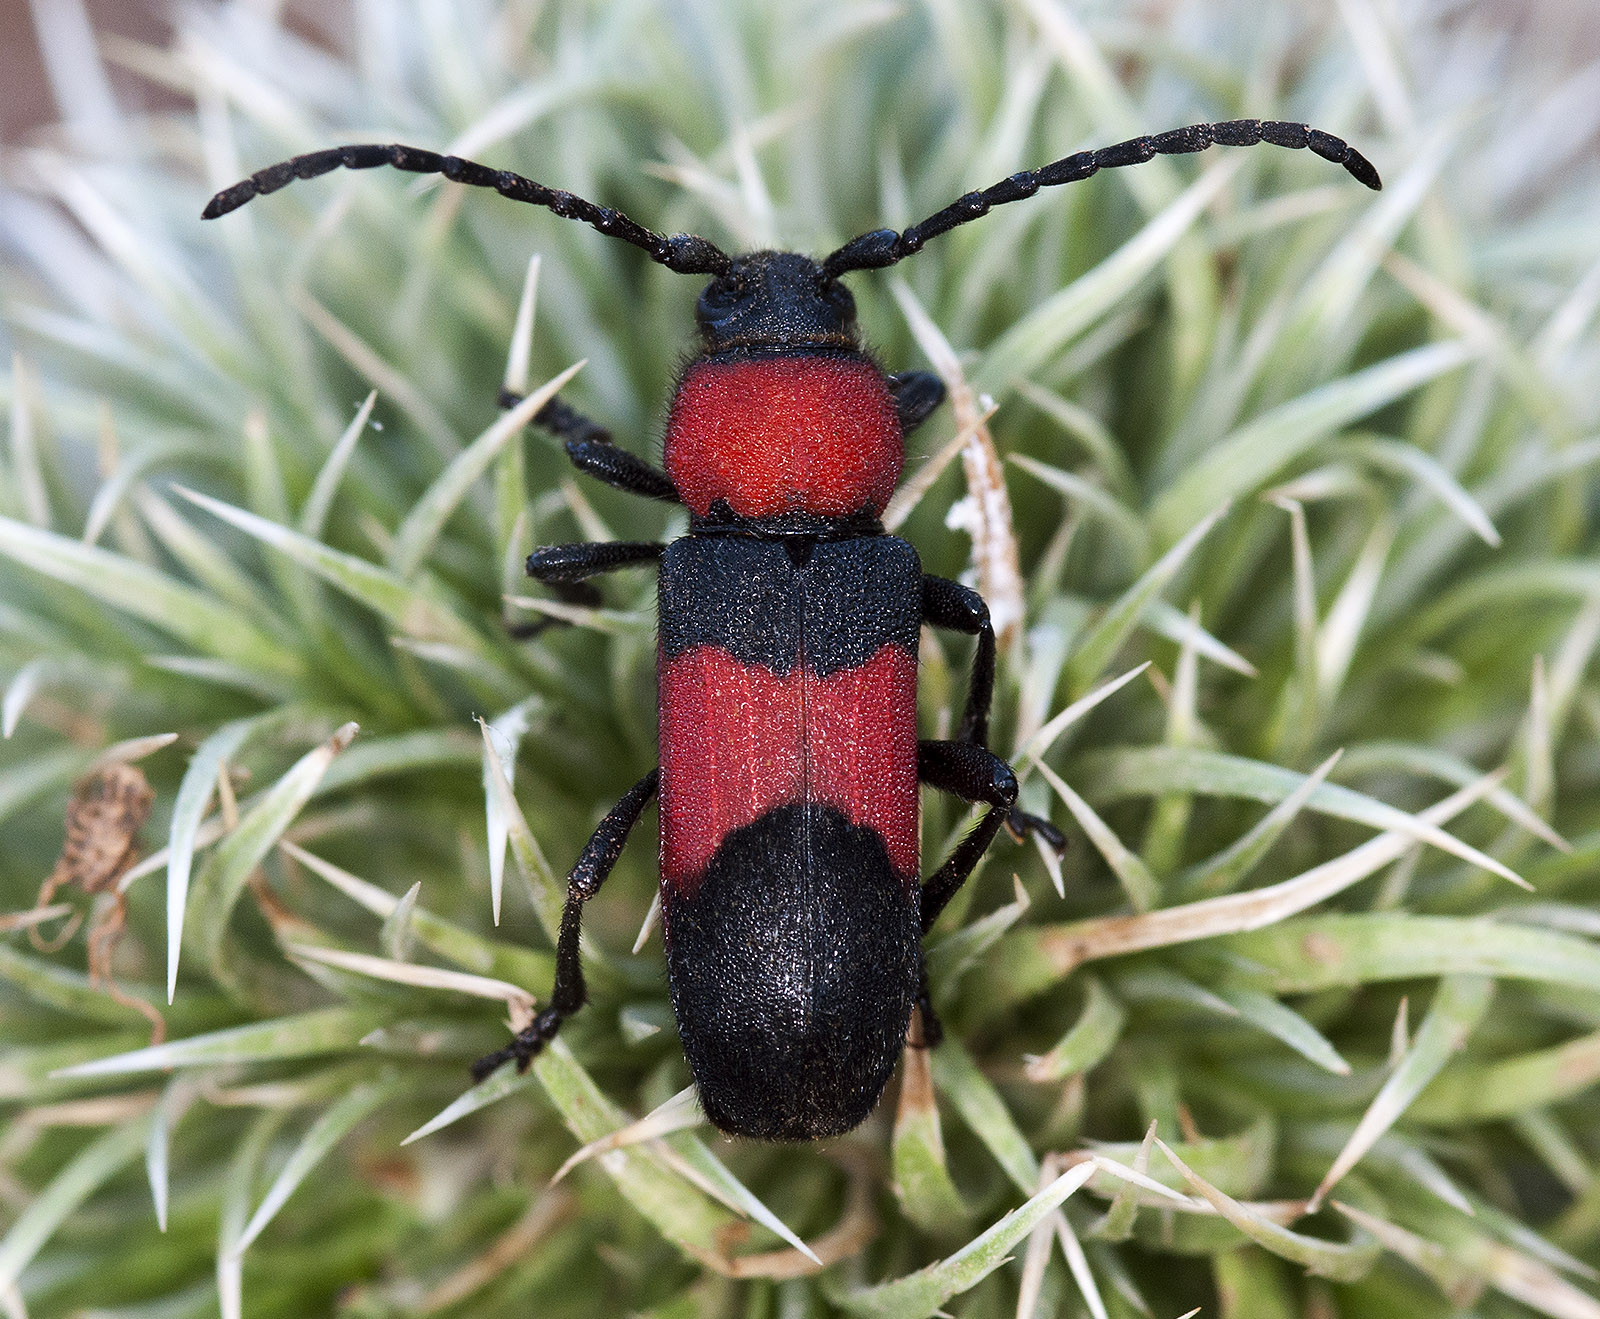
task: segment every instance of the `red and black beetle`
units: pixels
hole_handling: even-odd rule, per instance
[[[711,276],[696,306],[703,351],[685,369],[670,404],[662,471],[612,443],[609,433],[555,399],[534,420],[560,437],[577,468],[621,490],[688,506],[690,533],[674,542],[546,546],[529,557],[529,574],[569,595],[598,573],[659,561],[659,767],[640,780],[599,825],[569,875],[551,1004],[507,1046],[474,1065],[480,1079],[507,1060],[525,1066],[586,998],[578,946],[583,905],[603,884],[644,806],[659,794],[661,896],[670,987],[681,1038],[707,1117],[725,1132],[770,1140],[815,1139],[844,1133],[865,1119],[884,1090],[919,1004],[927,1043],[939,1039],[924,970],[922,938],[1004,824],[1062,842],[1048,822],[1016,812],[1013,771],[986,747],[996,644],[984,600],[962,584],[923,573],[913,546],[884,532],[879,518],[901,474],[904,436],[942,401],[944,386],[929,373],[885,374],[863,349],[844,273],[894,264],[935,237],[996,207],[1113,167],[1219,145],[1308,147],[1375,190],[1381,183],[1371,163],[1341,139],[1299,123],[1244,120],[1180,129],[1074,155],[968,194],[902,233],[880,228],[854,238],[822,260],[775,250],[731,256],[697,235],[659,236],[612,209],[475,162],[401,145],[345,145],[276,164],[215,195],[203,213],[213,219],[301,177],[387,165],[492,189],[627,241],[673,271]],[[953,741],[917,740],[916,659],[922,623],[978,638],[964,717]],[[919,883],[919,783],[990,808],[942,866]]]

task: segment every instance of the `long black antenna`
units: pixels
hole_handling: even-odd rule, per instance
[[[561,217],[585,222],[609,237],[619,238],[645,251],[652,260],[678,273],[720,275],[731,267],[731,258],[708,239],[690,234],[662,235],[645,228],[619,211],[597,205],[571,193],[549,187],[512,172],[495,169],[455,156],[398,144],[357,144],[336,147],[296,157],[270,166],[216,194],[205,207],[201,218],[214,219],[237,209],[254,198],[277,191],[296,179],[312,179],[339,168],[364,169],[386,165],[415,173],[437,173],[462,184],[493,189],[511,200],[544,207]]]
[[[901,232],[883,228],[858,235],[828,256],[822,266],[829,279],[853,270],[887,267],[920,250],[928,240],[985,214],[994,207],[1033,196],[1041,188],[1081,181],[1103,169],[1144,163],[1155,156],[1198,152],[1214,145],[1251,146],[1264,142],[1287,148],[1309,148],[1318,155],[1342,166],[1357,180],[1375,191],[1382,188],[1380,176],[1368,160],[1342,139],[1302,123],[1248,120],[1189,126],[1155,135],[1143,136],[1097,150],[1076,153],[1035,170],[1019,172],[986,189],[967,193],[940,211]]]

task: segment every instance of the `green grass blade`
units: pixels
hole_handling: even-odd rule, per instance
[[[1088,1180],[1095,1170],[1092,1161],[1069,1170],[956,1253],[913,1274],[872,1287],[853,1290],[830,1288],[829,1299],[843,1310],[872,1319],[925,1319],[952,1297],[971,1289],[1010,1258],[1010,1252],[1042,1221]]]
[[[951,1178],[927,1049],[909,1044],[902,1056],[900,1091],[891,1143],[892,1189],[907,1218],[928,1234],[944,1237],[958,1234],[967,1224],[971,1214]]]
[[[513,789],[516,760],[522,740],[530,726],[533,715],[542,704],[538,698],[528,698],[482,726],[485,745],[483,767],[490,875],[491,907],[494,923],[499,925],[502,901],[504,869],[510,827],[502,802],[501,779],[505,783],[504,793],[510,793]],[[489,748],[492,743],[494,752],[491,757]]]
[[[1080,774],[1083,782],[1092,784],[1095,800],[1107,802],[1174,791],[1248,798],[1276,804],[1288,798],[1306,777],[1291,770],[1195,748],[1147,747],[1097,752],[1087,759]],[[1381,829],[1401,832],[1525,886],[1525,882],[1502,863],[1433,826],[1370,797],[1338,785],[1322,783],[1306,799],[1306,808]]]
[[[535,1084],[538,1078],[531,1073],[519,1073],[515,1067],[502,1067],[460,1095],[438,1114],[405,1137],[401,1144],[408,1145],[450,1125],[508,1096]]]
[[[1341,758],[1343,751],[1336,751],[1234,843],[1180,876],[1174,888],[1187,899],[1234,892],[1298,815]]]
[[[1205,536],[1229,510],[1230,505],[1225,502],[1215,506],[1180,538],[1120,597],[1109,606],[1104,614],[1088,632],[1069,661],[1068,670],[1073,691],[1081,696],[1111,662],[1146,610],[1172,580]]]
[[[1015,1185],[1025,1193],[1037,1185],[1039,1174],[1038,1160],[1000,1095],[969,1053],[956,1041],[947,1039],[933,1055],[933,1077],[938,1090],[949,1098],[964,1121]]]
[[[1026,1073],[1029,1079],[1040,1082],[1059,1081],[1090,1070],[1107,1056],[1123,1033],[1127,1020],[1126,1010],[1098,977],[1084,977],[1085,996],[1084,1005],[1078,1019],[1047,1053],[1027,1059]]]
[[[193,949],[220,983],[229,984],[234,978],[224,958],[225,937],[231,913],[251,873],[306,804],[335,758],[356,735],[356,724],[346,724],[329,739],[302,757],[241,818],[238,825],[211,851],[193,883],[191,902],[194,912]]]
[[[1324,1036],[1305,1018],[1275,999],[1251,989],[1223,987],[1217,993],[1244,1018],[1279,1040],[1313,1063],[1336,1075],[1350,1075],[1351,1066]]]
[[[321,540],[334,499],[356,445],[367,427],[378,396],[377,390],[371,390],[350,423],[330,452],[319,472],[300,514],[297,527],[301,534],[314,541]]]
[[[402,579],[413,578],[430,552],[444,527],[472,485],[486,473],[506,444],[519,437],[538,411],[587,364],[580,360],[519,402],[459,453],[419,500],[397,530],[388,558],[391,571]]]
[[[251,736],[284,721],[284,712],[276,711],[227,723],[200,744],[186,770],[173,805],[168,842],[166,911],[167,915],[167,999],[169,1006],[174,999],[196,838],[220,774]]]
[[[359,1085],[342,1096],[319,1115],[297,1145],[233,1244],[233,1253],[242,1255],[324,1157],[363,1120],[389,1100],[400,1089],[397,1077],[374,1081]]]
[[[112,1026],[125,1026],[138,1015],[135,1009],[115,1002],[101,987],[92,984],[87,976],[51,961],[24,953],[0,941],[0,980],[13,986],[34,1000],[64,1012]],[[153,1003],[158,1000],[158,994],[143,987],[123,985],[124,991]]]
[[[1349,1243],[1337,1243],[1293,1232],[1240,1204],[1194,1173],[1167,1144],[1157,1139],[1157,1145],[1195,1191],[1209,1201],[1219,1214],[1251,1240],[1270,1252],[1300,1265],[1312,1274],[1346,1282],[1364,1277],[1372,1268],[1381,1252],[1377,1242],[1361,1232]]]
[[[1080,795],[1040,760],[1037,766],[1041,774],[1067,806],[1080,826],[1116,876],[1136,912],[1147,912],[1160,903],[1161,892],[1159,885],[1141,858],[1123,844]]]
[[[1060,353],[1071,342],[1120,305],[1147,275],[1168,255],[1234,177],[1238,164],[1227,160],[1205,172],[1111,256],[1024,316],[993,342],[972,382],[977,392],[1000,398],[1018,381],[1032,376]]]
[[[1331,1190],[1398,1119],[1465,1044],[1484,1017],[1494,993],[1494,981],[1479,976],[1459,975],[1444,978],[1414,1040],[1364,1114],[1343,1150],[1339,1153],[1311,1199],[1318,1206]]]
[[[179,493],[196,504],[290,558],[374,612],[405,637],[452,646],[474,655],[483,650],[481,639],[445,606],[389,571],[347,553],[333,549],[298,532],[250,512],[178,486]]]
[[[1600,1079],[1600,1035],[1590,1033],[1559,1045],[1482,1064],[1462,1064],[1445,1072],[1419,1097],[1408,1112],[1415,1121],[1429,1124],[1454,1125],[1505,1118],[1579,1097]]]
[[[67,1218],[98,1188],[138,1157],[145,1145],[150,1119],[147,1114],[110,1129],[86,1147],[54,1177],[46,1189],[23,1210],[0,1241],[0,1293],[12,1288],[27,1265]]]
[[[53,1074],[63,1078],[82,1078],[120,1076],[185,1067],[202,1067],[308,1058],[352,1049],[378,1022],[370,1011],[344,1006],[317,1009],[287,1017],[256,1022],[68,1066]]]
[[[1525,980],[1592,991],[1600,990],[1600,949],[1586,939],[1483,919],[1387,914],[1326,916],[1287,921],[1268,929],[1226,936],[1216,950],[1248,970],[1240,973],[1251,983],[1273,994],[1311,993],[1327,988],[1456,974],[1476,974],[1501,979]]]
[[[1251,492],[1321,440],[1353,422],[1371,414],[1471,360],[1473,351],[1459,343],[1438,343],[1406,352],[1337,381],[1325,384],[1244,425],[1191,466],[1181,479],[1160,495],[1150,513],[1158,543],[1173,544],[1213,508]]]
[[[0,517],[0,555],[144,621],[205,653],[269,675],[298,676],[302,671],[301,659],[255,627],[245,615],[154,569],[110,551]]]

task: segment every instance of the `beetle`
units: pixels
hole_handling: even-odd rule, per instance
[[[582,907],[601,888],[647,803],[659,796],[660,891],[670,993],[685,1053],[707,1118],[726,1133],[780,1142],[837,1136],[860,1124],[881,1097],[919,1006],[925,1044],[937,1044],[921,940],[1003,827],[1065,845],[1050,823],[1017,811],[1015,774],[987,745],[996,642],[985,601],[966,585],[924,573],[912,545],[886,533],[879,519],[902,472],[904,437],[942,402],[944,385],[928,372],[885,373],[863,347],[852,296],[840,277],[896,264],[932,239],[995,208],[1109,169],[1219,145],[1309,148],[1375,191],[1382,186],[1374,166],[1342,139],[1300,123],[1243,120],[1191,126],[1072,155],[970,193],[908,228],[865,231],[820,260],[789,251],[729,254],[697,234],[658,235],[619,212],[504,170],[406,145],[344,145],[277,163],[214,195],[203,214],[212,219],[298,179],[379,166],[439,175],[586,223],[676,272],[709,277],[695,308],[701,350],[682,372],[667,411],[663,470],[615,444],[606,430],[555,398],[533,420],[560,438],[578,470],[629,493],[688,506],[689,533],[673,542],[580,543],[539,548],[526,563],[531,577],[570,597],[592,589],[589,578],[631,566],[659,565],[659,761],[601,821],[568,875],[551,1000],[530,1025],[472,1069],[480,1080],[508,1061],[523,1069],[587,998],[579,953]],[[954,739],[917,740],[916,665],[922,624],[977,638],[964,713]],[[988,809],[940,867],[919,881],[919,783]]]

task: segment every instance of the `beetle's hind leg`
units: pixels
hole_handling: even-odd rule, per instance
[[[991,808],[958,844],[947,860],[921,885],[921,926],[926,934],[948,902],[968,878],[1012,810],[1018,792],[1014,773],[1004,761],[982,746],[962,741],[920,741],[918,748],[919,780],[968,802],[989,804]]]
[[[507,1061],[515,1060],[519,1071],[525,1071],[532,1060],[557,1033],[563,1021],[584,1005],[588,996],[579,953],[583,904],[597,893],[617,862],[630,832],[659,787],[659,769],[654,769],[635,784],[598,825],[570,873],[557,944],[555,981],[549,1005],[504,1048],[480,1058],[471,1066],[472,1077],[480,1082]]]
[[[914,1033],[909,1042],[912,1046],[929,1049],[938,1047],[943,1038],[943,1027],[932,1002],[930,985],[925,960],[920,968],[917,994],[914,1002],[918,1012],[920,1032]]]
[[[918,747],[919,780],[968,802],[987,802],[991,807],[938,869],[922,883],[920,893],[920,927],[924,937],[949,901],[962,886],[992,842],[1010,812],[1017,793],[1016,778],[1008,765],[988,750],[971,742],[921,741]],[[933,1006],[925,959],[920,964],[916,1003],[920,1018],[920,1038],[912,1038],[912,1044],[932,1049],[940,1043],[944,1031]]]

